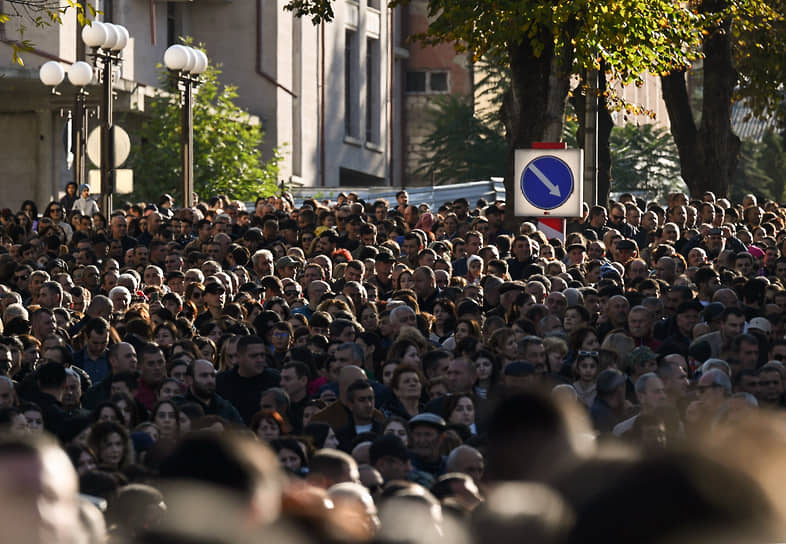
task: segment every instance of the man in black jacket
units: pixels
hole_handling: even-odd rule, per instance
[[[280,383],[280,375],[276,370],[267,368],[266,361],[267,348],[262,338],[252,335],[241,337],[237,344],[237,367],[218,374],[216,382],[216,392],[233,404],[247,425],[252,417],[260,408],[260,398],[263,391],[271,387],[278,387]]]
[[[229,421],[240,423],[244,422],[237,409],[228,401],[216,393],[216,371],[211,361],[203,359],[196,359],[188,367],[186,381],[188,388],[183,398],[183,402],[196,402],[202,406],[206,415],[217,415]]]

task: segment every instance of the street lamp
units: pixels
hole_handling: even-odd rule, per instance
[[[87,94],[84,88],[93,80],[93,69],[87,62],[79,61],[70,66],[67,72],[68,79],[71,84],[78,88],[74,101],[74,106],[70,113],[72,117],[72,152],[74,156],[74,180],[79,187],[86,182],[85,160],[86,154],[86,137],[88,110],[85,103]],[[66,73],[60,63],[55,61],[49,61],[41,66],[39,73],[40,80],[46,85],[53,87],[53,93],[57,93],[54,88],[64,80]]]
[[[194,190],[193,155],[193,91],[202,83],[198,76],[206,71],[208,64],[208,58],[203,51],[182,45],[177,44],[169,47],[166,51],[164,57],[166,67],[176,73],[181,99],[182,112],[181,125],[182,182],[184,193],[184,207],[190,207],[190,200]]]
[[[82,40],[88,46],[94,48],[94,56],[97,68],[100,68],[101,81],[103,86],[103,94],[101,110],[101,159],[100,163],[101,177],[102,211],[108,217],[112,210],[112,194],[114,190],[114,171],[115,167],[112,112],[113,94],[112,87],[114,66],[122,61],[120,54],[129,41],[129,33],[124,26],[94,21],[82,29]]]

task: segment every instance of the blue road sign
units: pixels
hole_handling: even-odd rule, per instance
[[[520,182],[523,195],[529,203],[538,208],[545,210],[550,210],[558,207],[565,203],[574,191],[575,186],[573,173],[565,161],[555,156],[545,155],[534,159],[527,164],[522,173]]]

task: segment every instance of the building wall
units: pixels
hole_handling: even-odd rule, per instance
[[[434,98],[448,93],[471,97],[473,92],[473,76],[472,67],[467,55],[456,53],[453,43],[424,47],[412,40],[408,45],[409,54],[406,63],[407,78],[405,99],[406,117],[406,185],[428,185],[432,182],[419,176],[414,172],[424,161],[428,160],[428,153],[424,148],[423,143],[433,128],[429,114],[434,108]],[[415,0],[409,4],[407,14],[407,29],[410,36],[427,31],[429,21],[426,0]]]
[[[309,19],[299,20],[283,9],[286,0],[203,1],[170,3],[135,0],[95,0],[110,21],[127,27],[132,40],[123,52],[121,79],[116,82],[115,118],[137,119],[145,110],[145,102],[158,84],[165,49],[180,36],[188,36],[205,45],[211,63],[222,64],[222,81],[237,86],[239,105],[261,119],[266,134],[262,158],[268,159],[276,147],[284,154],[280,178],[314,186],[390,184],[392,127],[399,127],[392,104],[389,30],[391,17],[385,3],[379,0],[337,1],[335,21],[315,27]],[[60,114],[68,110],[75,91],[66,81],[58,88],[63,94],[55,100],[38,79],[39,66],[51,59],[60,59],[65,68],[81,57],[91,61],[91,51],[85,51],[74,13],[70,10],[63,23],[43,30],[31,29],[25,37],[35,42],[36,51],[25,54],[25,67],[12,66],[10,41],[19,37],[8,24],[0,42],[0,114],[3,129],[0,133],[0,160],[13,166],[0,173],[0,196],[4,192],[15,206],[31,191],[9,183],[19,178],[32,183],[40,207],[62,191],[70,177],[62,135],[66,120]],[[347,28],[355,32],[356,41],[350,62],[352,88],[345,94],[345,40]],[[376,56],[370,64],[366,55],[368,38],[377,39]],[[345,131],[345,117],[349,111],[354,115],[350,135]],[[100,86],[90,86],[92,100],[100,100]],[[367,112],[374,110],[369,134],[366,129]],[[11,152],[19,146],[26,152]],[[369,87],[369,74],[375,82]]]

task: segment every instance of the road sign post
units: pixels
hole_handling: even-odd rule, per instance
[[[581,150],[569,149],[526,149],[515,151],[515,168],[517,187],[514,204],[516,216],[533,217],[543,216],[564,217],[577,217],[581,215],[581,209],[583,189],[583,158]]]
[[[539,222],[538,229],[547,232],[548,238],[564,237],[564,218],[581,216],[582,207],[583,183],[583,155],[581,150],[565,149],[563,144],[541,144],[534,148],[515,151],[515,168],[517,188],[514,201],[514,210],[517,217],[536,217]]]

